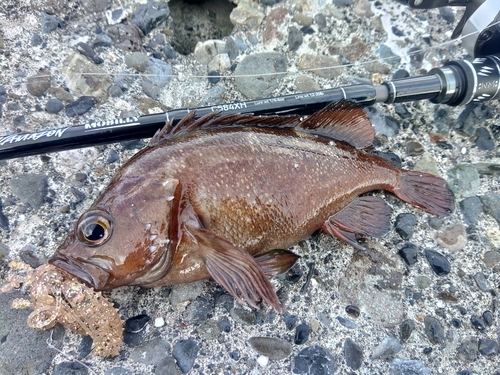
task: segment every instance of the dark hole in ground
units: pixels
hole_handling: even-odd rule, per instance
[[[229,16],[235,5],[227,0],[207,0],[203,1],[189,0],[172,0],[168,3],[171,13],[172,20],[171,27],[174,33],[171,43],[173,48],[184,56],[193,52],[197,42],[212,39],[221,39],[230,34],[233,29],[233,25],[230,21]]]

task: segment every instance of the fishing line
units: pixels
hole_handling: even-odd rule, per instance
[[[314,68],[302,69],[297,67],[281,72],[250,74],[213,75],[203,74],[187,74],[179,73],[168,75],[162,75],[162,77],[167,77],[171,79],[176,79],[181,82],[196,79],[226,79],[245,78],[288,75],[304,72],[305,73],[311,73],[334,69],[342,69],[361,68],[367,65],[379,62],[390,62],[390,60],[406,57],[410,57],[436,50],[443,49],[452,45],[457,45],[465,38],[478,34],[481,31],[475,31],[468,34],[465,34],[453,40],[446,41],[435,45],[406,52],[404,56],[397,56],[385,58],[382,57],[364,61],[357,61],[346,64]],[[86,77],[111,77],[154,78],[159,76],[158,74],[138,73],[109,73],[105,72],[101,73],[87,73],[83,72],[79,75]],[[6,84],[5,87],[16,88],[21,83],[26,83],[26,80],[11,84]],[[32,73],[39,77],[52,77],[52,74]],[[500,24],[500,20],[491,24],[493,26]],[[54,74],[62,74],[59,70]],[[241,57],[244,58],[243,54]]]

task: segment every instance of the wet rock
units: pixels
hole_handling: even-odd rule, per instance
[[[466,246],[467,242],[467,235],[465,227],[463,224],[457,224],[447,227],[440,231],[435,234],[434,237],[438,244],[452,251],[457,251],[461,250]]]
[[[19,255],[22,261],[28,264],[33,268],[38,268],[42,263],[42,262],[35,253],[35,249],[32,245],[27,245],[20,250]]]
[[[342,67],[342,62],[338,56],[313,55],[314,54],[302,54],[299,58],[298,67],[302,70],[307,71],[324,78],[335,78],[342,74],[345,68]]]
[[[137,333],[143,330],[146,325],[151,319],[148,315],[144,314],[142,314],[126,319],[124,327],[125,331],[132,333]]]
[[[120,154],[114,150],[112,149],[111,149],[108,154],[106,161],[107,164],[111,164],[116,162],[120,160]]]
[[[204,297],[198,296],[194,301],[189,304],[183,314],[183,320],[187,323],[198,323],[206,320],[213,311],[213,304]]]
[[[425,330],[427,337],[432,344],[440,344],[444,342],[444,328],[440,321],[433,317],[429,316],[425,316],[424,320]]]
[[[291,330],[295,327],[298,320],[298,319],[297,315],[293,315],[285,314],[284,319],[285,324],[287,329],[290,330]]]
[[[459,203],[463,218],[464,222],[468,225],[475,225],[479,219],[479,216],[483,208],[481,199],[477,196],[472,196],[464,199]]]
[[[277,89],[281,80],[285,76],[287,69],[287,60],[284,55],[277,53],[260,53],[246,56],[237,67],[235,71],[236,76],[235,81],[237,89],[248,99],[258,99],[272,96],[273,92]],[[264,74],[261,76],[258,74]]]
[[[425,150],[425,149],[421,143],[415,141],[411,141],[406,144],[406,154],[410,156],[418,156],[423,154]]]
[[[411,319],[407,319],[401,323],[400,326],[400,337],[403,342],[407,341],[410,337],[416,326],[414,321]]]
[[[312,346],[304,349],[298,353],[294,360],[292,371],[293,374],[305,375],[328,374],[334,374],[337,369],[336,360],[328,350],[320,346]]]
[[[238,26],[245,26],[249,28],[254,29],[258,27],[262,22],[265,16],[261,6],[255,2],[250,0],[243,0],[239,2],[237,7],[233,9],[230,15],[230,20],[233,25]]]
[[[174,346],[172,351],[172,355],[177,362],[177,364],[183,373],[188,373],[193,366],[198,353],[199,347],[198,343],[193,340],[179,340]]]
[[[91,352],[92,348],[93,340],[91,336],[84,336],[80,342],[78,349],[79,357],[82,358],[86,358]]]
[[[55,30],[59,27],[61,26],[61,22],[55,17],[44,12],[41,13],[41,17],[42,33],[44,34],[48,34]]]
[[[354,370],[358,370],[362,366],[364,357],[363,352],[360,346],[354,342],[351,338],[347,338],[344,342],[344,356],[347,366]]]
[[[418,259],[418,254],[419,250],[418,246],[415,245],[411,243],[407,242],[402,247],[398,252],[398,253],[408,266],[412,266],[415,265]]]
[[[483,212],[490,215],[500,224],[500,194],[487,194],[481,197],[480,196],[483,206]]]
[[[35,209],[40,208],[45,201],[48,191],[48,178],[43,174],[22,174],[14,177],[9,184],[14,195],[25,204],[28,204]]]
[[[304,343],[308,340],[312,330],[310,326],[304,323],[300,324],[296,327],[296,328],[294,340],[294,344],[299,345],[305,344]]]
[[[172,70],[171,65],[161,60],[155,58],[149,57],[148,61],[145,78],[159,87],[165,87],[170,81],[172,77]]]
[[[89,374],[89,370],[87,366],[86,367],[83,363],[75,362],[62,362],[55,366],[54,370],[52,374],[53,375],[85,375]]]
[[[454,13],[451,8],[443,6],[438,8],[440,16],[448,23],[451,24],[453,24],[455,20],[455,16]]]
[[[254,312],[238,308],[232,308],[230,312],[231,317],[238,323],[240,324],[247,325],[252,325],[254,324],[256,320],[256,316]]]
[[[460,361],[465,362],[471,362],[475,361],[478,355],[478,342],[477,338],[472,337],[465,340],[458,346],[457,351],[457,357]]]
[[[134,69],[140,72],[145,72],[148,64],[148,56],[145,54],[138,52],[134,52],[129,54],[125,55],[125,64],[129,67]]]
[[[50,113],[59,113],[64,107],[64,105],[62,101],[58,99],[54,98],[52,98],[48,100],[45,106],[45,110]]]
[[[485,356],[492,356],[497,354],[499,350],[499,346],[497,341],[486,338],[485,339],[481,338],[478,343],[478,347],[479,353]]]
[[[416,223],[417,223],[417,219],[415,215],[410,213],[403,213],[396,216],[395,229],[400,236],[403,240],[409,240],[412,236],[414,232]]]
[[[253,337],[248,340],[253,349],[259,353],[268,357],[274,360],[281,360],[286,358],[290,355],[292,351],[292,347],[290,343],[284,340],[276,338],[264,337]]]
[[[135,25],[146,35],[155,28],[161,24],[167,21],[170,11],[168,4],[163,2],[157,2],[153,1],[143,5],[140,5],[134,13],[132,17],[131,23]]]
[[[475,137],[474,135],[475,140],[474,142],[476,146],[479,150],[490,151],[494,150],[495,148],[495,143],[490,133],[486,128],[482,127],[481,127],[477,129],[476,128]]]
[[[289,30],[288,37],[288,42],[289,50],[292,51],[296,51],[302,45],[303,41],[303,37],[302,32],[298,29],[296,27],[292,26]]]
[[[398,339],[392,338],[385,338],[375,349],[371,357],[373,359],[386,359],[392,357],[396,354],[402,350],[402,346]]]
[[[391,375],[431,375],[431,373],[420,360],[413,360],[399,359],[399,358],[394,360],[391,364]]]
[[[451,266],[448,260],[440,253],[433,250],[428,249],[424,250],[424,254],[431,267],[435,273],[439,276],[443,276],[448,275],[451,269]]]
[[[95,99],[91,96],[81,96],[76,100],[66,106],[66,115],[69,117],[73,117],[84,114],[90,110],[95,104]]]
[[[43,71],[36,75],[31,76],[27,78],[26,83],[26,87],[29,93],[34,96],[37,97],[44,95],[51,85],[51,74],[47,71]]]
[[[491,289],[491,287],[488,281],[485,276],[482,272],[477,272],[474,276],[474,280],[475,280],[478,287],[481,291],[485,292],[489,292]]]
[[[130,354],[130,359],[143,364],[148,365],[154,365],[158,363],[161,359],[165,357],[170,350],[170,344],[164,340],[160,338],[156,338],[140,346],[133,349]]]

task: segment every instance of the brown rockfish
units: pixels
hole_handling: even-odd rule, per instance
[[[382,189],[389,191],[404,201],[435,215],[443,216],[452,212],[455,198],[442,179],[429,174],[401,169],[384,159],[359,150],[372,144],[374,130],[362,107],[346,100],[329,106],[304,119],[298,116],[208,115],[195,120],[193,113],[181,120],[177,126],[167,125],[152,138],[148,146],[133,157],[123,166],[91,208],[82,214],[73,230],[49,262],[63,269],[99,291],[126,285],[136,285],[148,287],[191,282],[212,277],[237,299],[255,306],[261,298],[280,311],[279,301],[268,277],[284,271],[295,263],[297,256],[285,249],[308,237],[319,228],[357,247],[356,235],[381,236],[388,230],[391,211],[386,203],[377,196],[359,196],[370,191]]]

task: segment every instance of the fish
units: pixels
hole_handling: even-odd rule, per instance
[[[156,133],[147,146],[125,163],[91,207],[80,216],[74,228],[49,260],[50,264],[60,268],[99,291],[130,285],[149,287],[187,283],[212,278],[237,300],[255,308],[263,300],[281,312],[280,302],[269,278],[289,269],[300,257],[287,249],[308,237],[319,229],[359,249],[365,249],[358,241],[359,236],[382,237],[389,229],[391,209],[380,196],[366,193],[379,190],[389,191],[400,199],[433,215],[445,216],[454,211],[454,196],[442,178],[422,172],[405,170],[380,157],[361,150],[372,145],[375,135],[374,129],[362,106],[351,101],[343,100],[329,105],[307,117],[274,115],[228,114],[211,113],[196,119],[194,111],[185,117],[174,127],[172,121]]]

